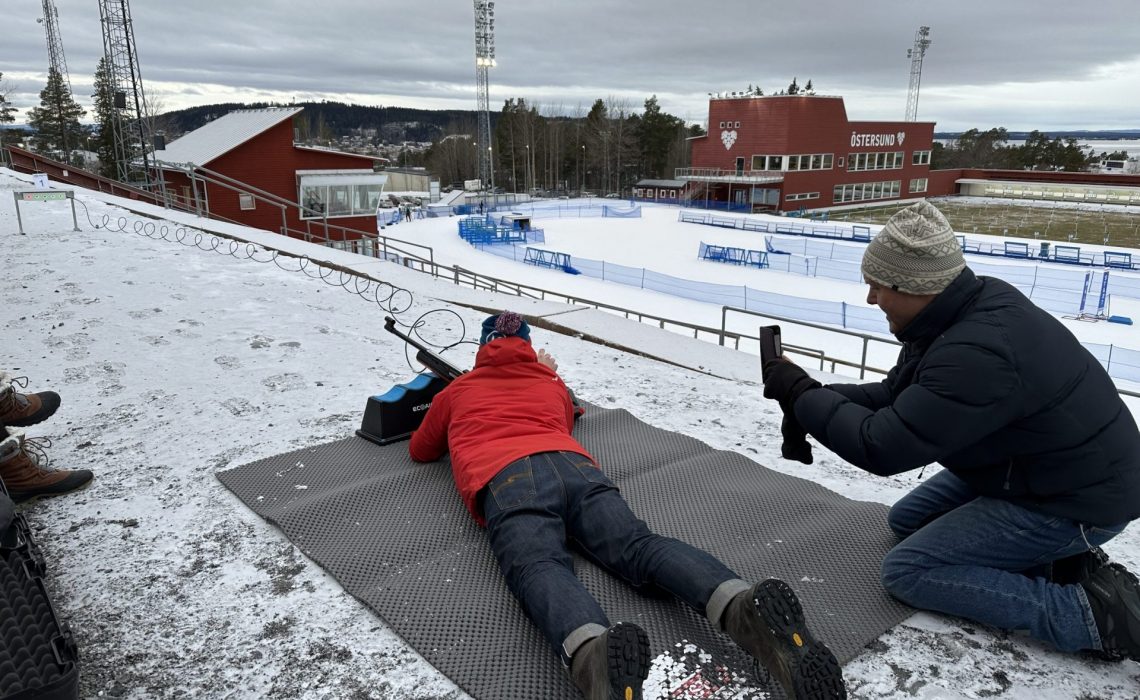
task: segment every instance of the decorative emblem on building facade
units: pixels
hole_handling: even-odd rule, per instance
[[[721,135],[721,140],[727,150],[731,149],[732,145],[737,141],[737,131],[733,129],[731,130],[722,130]]]

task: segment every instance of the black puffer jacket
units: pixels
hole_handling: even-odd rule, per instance
[[[1140,517],[1140,431],[1102,366],[1060,322],[1039,308],[1008,283],[994,278],[979,278],[968,268],[897,336],[905,343],[897,364],[882,383],[833,385],[804,393],[794,406],[796,417],[810,434],[845,460],[874,474],[891,475],[938,461],[983,495],[1005,499],[1035,510],[1105,527]]]

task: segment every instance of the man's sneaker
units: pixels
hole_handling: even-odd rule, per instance
[[[734,641],[757,660],[780,684],[789,698],[817,700],[847,698],[840,665],[832,652],[822,643],[814,639],[807,627],[802,608],[793,590],[785,583],[777,579],[768,579],[739,594],[728,605],[721,617],[721,626]]]
[[[49,391],[27,394],[16,392],[16,384],[25,389],[29,380],[25,377],[12,377],[0,371],[0,426],[26,427],[40,422],[51,416],[60,406],[60,398],[57,393]]]
[[[1102,644],[1101,655],[1108,660],[1130,659],[1140,662],[1140,584],[1135,576],[1121,565],[1113,563],[1099,569],[1080,584],[1085,591]]]
[[[46,449],[52,444],[46,439],[26,439],[22,432],[0,428],[0,434],[5,437],[0,443],[0,478],[4,483],[12,500],[19,502],[42,496],[51,496],[69,492],[86,486],[94,476],[89,470],[50,470]]]
[[[1102,567],[1109,565],[1110,561],[1108,556],[1100,547],[1093,547],[1088,550],[1075,555],[1054,561],[1051,566],[1050,582],[1065,585],[1081,583]]]
[[[617,623],[598,636],[586,642],[575,652],[571,662],[571,677],[586,700],[642,700],[642,683],[648,676],[650,666],[648,637],[642,628],[632,623]]]

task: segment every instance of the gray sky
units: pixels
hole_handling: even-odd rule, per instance
[[[623,100],[636,112],[655,93],[663,109],[693,122],[707,120],[707,92],[745,90],[751,83],[770,93],[786,87],[794,75],[801,86],[811,79],[818,94],[845,96],[849,118],[861,120],[903,120],[911,65],[906,56],[919,26],[930,25],[933,43],[925,56],[918,116],[945,131],[1002,126],[1012,129],[1140,128],[1140,0],[1100,0],[1085,4],[1054,0],[960,0],[951,3],[908,0],[754,0],[605,2],[601,0],[495,0],[497,67],[491,70],[490,107],[497,111],[508,97],[523,97],[548,113],[585,111],[596,98]],[[472,0],[371,1],[195,0],[179,4],[165,0],[134,0],[131,9],[145,91],[161,111],[211,103],[327,99],[358,104],[475,109]],[[45,86],[48,61],[39,0],[3,0],[4,27],[0,39],[0,71],[21,123]],[[103,49],[98,0],[55,0],[73,91],[80,104],[89,107],[92,76]]]

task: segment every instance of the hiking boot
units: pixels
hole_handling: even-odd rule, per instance
[[[642,683],[648,676],[650,666],[648,637],[642,628],[632,623],[617,623],[598,636],[586,642],[574,653],[571,663],[571,678],[586,700],[642,700]]]
[[[1065,585],[1081,583],[1102,567],[1109,565],[1108,555],[1099,547],[1094,547],[1089,550],[1054,561],[1051,566],[1050,582]]]
[[[817,700],[847,698],[840,665],[832,652],[822,643],[814,639],[807,627],[802,608],[793,590],[785,583],[777,579],[768,579],[737,595],[724,610],[720,626],[736,643],[756,659],[780,684],[789,698]]]
[[[0,426],[26,427],[41,422],[54,414],[60,404],[60,398],[57,393],[49,391],[27,394],[18,393],[14,388],[18,384],[22,389],[27,386],[28,381],[26,377],[12,377],[0,371]]]
[[[1140,662],[1140,584],[1135,576],[1121,565],[1113,563],[1101,568],[1080,584],[1085,591],[1101,641],[1101,655],[1108,660],[1129,659]]]
[[[21,432],[0,428],[0,433],[6,436],[0,443],[0,479],[5,485],[13,502],[22,502],[36,497],[57,495],[85,487],[94,477],[89,470],[53,470],[48,467],[49,462],[45,448],[51,447],[51,441],[45,438],[27,440]]]

